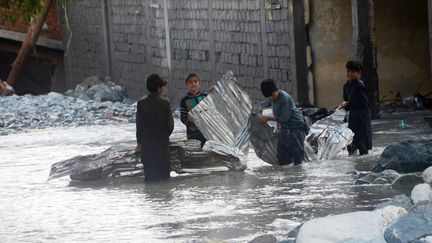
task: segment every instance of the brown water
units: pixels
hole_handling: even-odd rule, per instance
[[[353,186],[354,178],[346,173],[355,170],[369,170],[385,145],[404,138],[414,138],[431,137],[432,132],[420,118],[413,116],[407,129],[398,128],[398,118],[392,117],[374,122],[374,135],[375,147],[369,156],[348,158],[343,152],[336,160],[313,162],[297,167],[272,167],[259,160],[252,152],[249,156],[248,169],[243,172],[232,172],[197,176],[173,174],[173,178],[168,182],[146,184],[139,178],[125,178],[73,184],[68,177],[47,181],[51,164],[74,156],[99,152],[117,143],[135,140],[135,125],[82,127],[78,128],[54,128],[0,137],[0,242],[73,242],[80,241],[103,242],[107,241],[124,242],[195,242],[224,240],[228,242],[243,242],[261,234],[273,233],[281,240],[285,238],[288,231],[303,221],[313,218],[332,214],[371,209],[378,203],[397,194],[388,186]],[[185,136],[183,127],[177,120],[174,138]]]

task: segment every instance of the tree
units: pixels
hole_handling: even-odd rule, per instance
[[[30,25],[17,56],[12,65],[12,68],[6,81],[12,86],[18,81],[19,76],[21,73],[24,65],[34,49],[50,7],[55,0],[0,0],[0,8],[1,14],[0,21],[5,21],[14,23],[19,20],[28,22]]]

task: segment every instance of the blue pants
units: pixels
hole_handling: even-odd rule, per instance
[[[304,159],[304,145],[305,133],[303,129],[296,129],[290,130],[282,128],[279,134],[279,139],[277,149],[278,147],[278,152],[277,156],[279,161],[279,165],[286,165],[294,162],[295,165],[301,164]]]

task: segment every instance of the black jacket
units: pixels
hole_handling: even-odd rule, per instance
[[[150,94],[149,96],[143,99],[138,102],[136,117],[136,131],[137,143],[141,144],[142,148],[141,160],[144,166],[144,171],[146,180],[152,180],[165,179],[169,177],[170,170],[169,151],[169,138],[174,128],[174,123],[169,101],[157,95]]]
[[[349,122],[348,126],[354,133],[353,144],[363,152],[368,152],[366,151],[372,148],[372,137],[371,120],[371,116],[369,106],[368,97],[365,85],[363,81],[355,79],[350,83],[348,82],[344,85],[343,90],[343,95],[344,101],[348,102],[346,109],[350,111],[349,118]]]
[[[347,81],[343,88],[343,95],[344,101],[348,102],[347,110],[352,110],[369,109],[368,95],[367,94],[366,87],[363,81],[356,79],[350,83]]]

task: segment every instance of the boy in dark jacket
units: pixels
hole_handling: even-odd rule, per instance
[[[139,101],[138,101],[136,117],[136,131],[137,143],[136,152],[141,154],[141,160],[144,166],[145,181],[153,181],[167,179],[170,177],[170,172],[171,170],[169,156],[169,139],[174,127],[174,123],[169,101],[160,96],[163,92],[167,83],[158,74],[153,74],[148,77],[146,86],[150,94],[145,98]]]
[[[186,125],[187,131],[187,139],[193,139],[201,141],[201,148],[205,144],[206,140],[205,138],[198,128],[194,123],[194,119],[189,113],[193,108],[208,95],[204,93],[201,93],[200,89],[201,85],[201,82],[199,78],[196,74],[192,73],[186,79],[187,95],[181,100],[180,105],[181,119],[182,123]]]
[[[348,80],[343,89],[343,95],[344,101],[340,106],[350,112],[348,122],[348,127],[353,131],[354,135],[353,142],[348,148],[349,153],[353,154],[358,148],[360,155],[368,154],[368,150],[372,148],[371,116],[366,89],[364,82],[360,80],[362,65],[359,61],[348,61],[346,65],[347,75]]]

